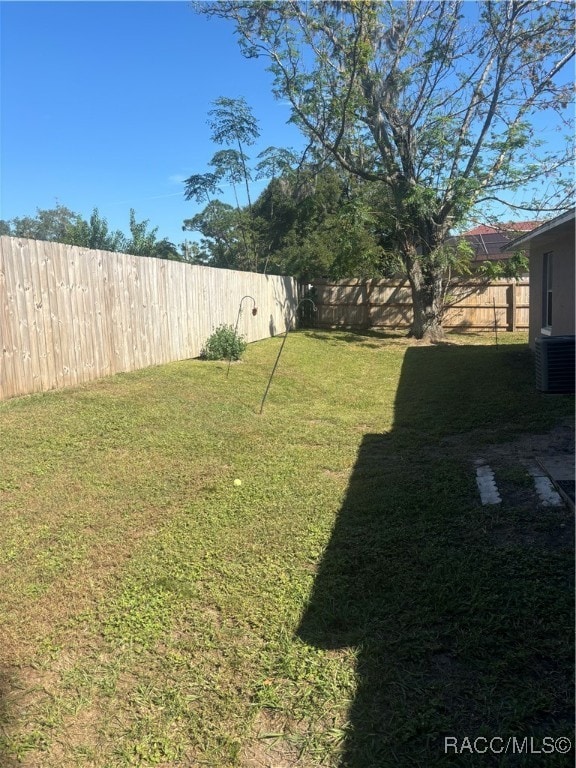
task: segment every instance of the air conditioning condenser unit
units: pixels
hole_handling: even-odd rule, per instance
[[[539,391],[547,393],[575,393],[575,344],[576,338],[573,334],[564,336],[545,336],[535,339],[536,386]]]

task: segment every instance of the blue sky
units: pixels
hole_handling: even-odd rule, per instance
[[[134,207],[137,220],[149,219],[161,238],[165,236],[177,244],[196,236],[182,231],[182,222],[204,207],[184,200],[182,179],[209,170],[208,162],[218,147],[211,143],[207,113],[216,97],[245,97],[259,123],[261,134],[258,144],[246,150],[251,157],[270,145],[300,148],[304,143],[299,131],[288,123],[289,108],[273,98],[271,91],[272,78],[263,60],[246,60],[241,54],[230,23],[196,15],[189,2],[0,2],[0,219],[35,214],[36,208],[53,208],[58,202],[87,218],[96,206],[112,228],[128,232],[129,209]],[[228,190],[222,198],[233,204],[232,192]]]
[[[288,123],[289,107],[271,96],[272,77],[263,58],[247,60],[241,55],[231,23],[198,15],[187,1],[36,2],[0,0],[0,219],[36,214],[36,208],[52,208],[59,203],[88,218],[96,206],[112,228],[128,232],[129,210],[135,208],[137,221],[148,219],[160,238],[166,237],[177,244],[200,235],[181,231],[183,219],[190,218],[204,206],[183,200],[183,178],[210,170],[208,162],[218,148],[211,141],[207,114],[217,97],[245,97],[259,123],[262,137],[248,152],[253,158],[267,146],[303,148],[304,141],[299,131]],[[554,141],[546,114],[536,124]],[[252,187],[253,199],[264,186],[263,180]],[[221,198],[234,205],[231,188]],[[507,211],[502,218],[530,218]]]

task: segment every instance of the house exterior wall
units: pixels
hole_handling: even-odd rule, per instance
[[[543,254],[530,254],[530,280],[529,303],[529,345],[533,350],[535,347],[535,339],[541,335],[542,301],[543,279]]]
[[[553,299],[551,335],[573,335],[575,331],[575,241],[573,228],[563,229],[559,232],[553,230],[533,239],[530,243],[530,291],[529,344],[534,349],[536,338],[542,335],[544,254],[553,253],[552,291]]]

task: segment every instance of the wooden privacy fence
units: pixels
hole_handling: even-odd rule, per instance
[[[245,299],[238,329],[248,342],[283,333],[297,305],[297,283],[291,278],[189,265],[178,262],[81,248],[54,243],[2,236],[0,242],[0,399],[79,384],[100,377],[181,359],[198,357],[205,341],[215,328],[224,323],[235,325],[241,300],[246,294],[254,297],[258,310],[256,317],[252,313],[253,302]]]
[[[410,327],[412,320],[412,300],[410,287],[407,281],[383,279],[365,280],[343,280],[335,281],[315,279],[312,283],[317,310],[312,321],[316,327],[331,327],[405,329]],[[529,316],[529,280],[496,280],[489,282],[478,280],[462,279],[455,282],[449,293],[449,307],[445,314],[443,324],[447,330],[472,331],[493,331],[495,327],[500,331],[528,330]]]

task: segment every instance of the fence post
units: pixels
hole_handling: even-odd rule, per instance
[[[509,285],[508,311],[509,313],[508,326],[508,330],[514,332],[516,331],[517,309],[517,290],[516,280],[513,280]]]
[[[366,319],[365,323],[367,328],[372,328],[372,316],[371,307],[372,293],[374,284],[372,280],[365,280],[364,285],[365,290],[366,310]]]
[[[317,327],[337,327],[341,324],[350,324],[359,327],[408,328],[411,311],[410,299],[404,299],[405,281],[372,278],[364,280],[334,280],[330,284],[338,292],[333,304],[327,303],[320,287],[328,284],[326,280],[318,282],[315,278],[313,284],[318,288],[318,295],[315,301],[318,307]],[[520,331],[528,329],[524,316],[528,303],[524,296],[529,283],[521,279],[497,279],[489,282],[479,281],[462,282],[463,294],[452,303],[446,327],[457,330],[461,328],[482,331],[493,330],[493,299],[495,295],[498,314],[498,331]]]

